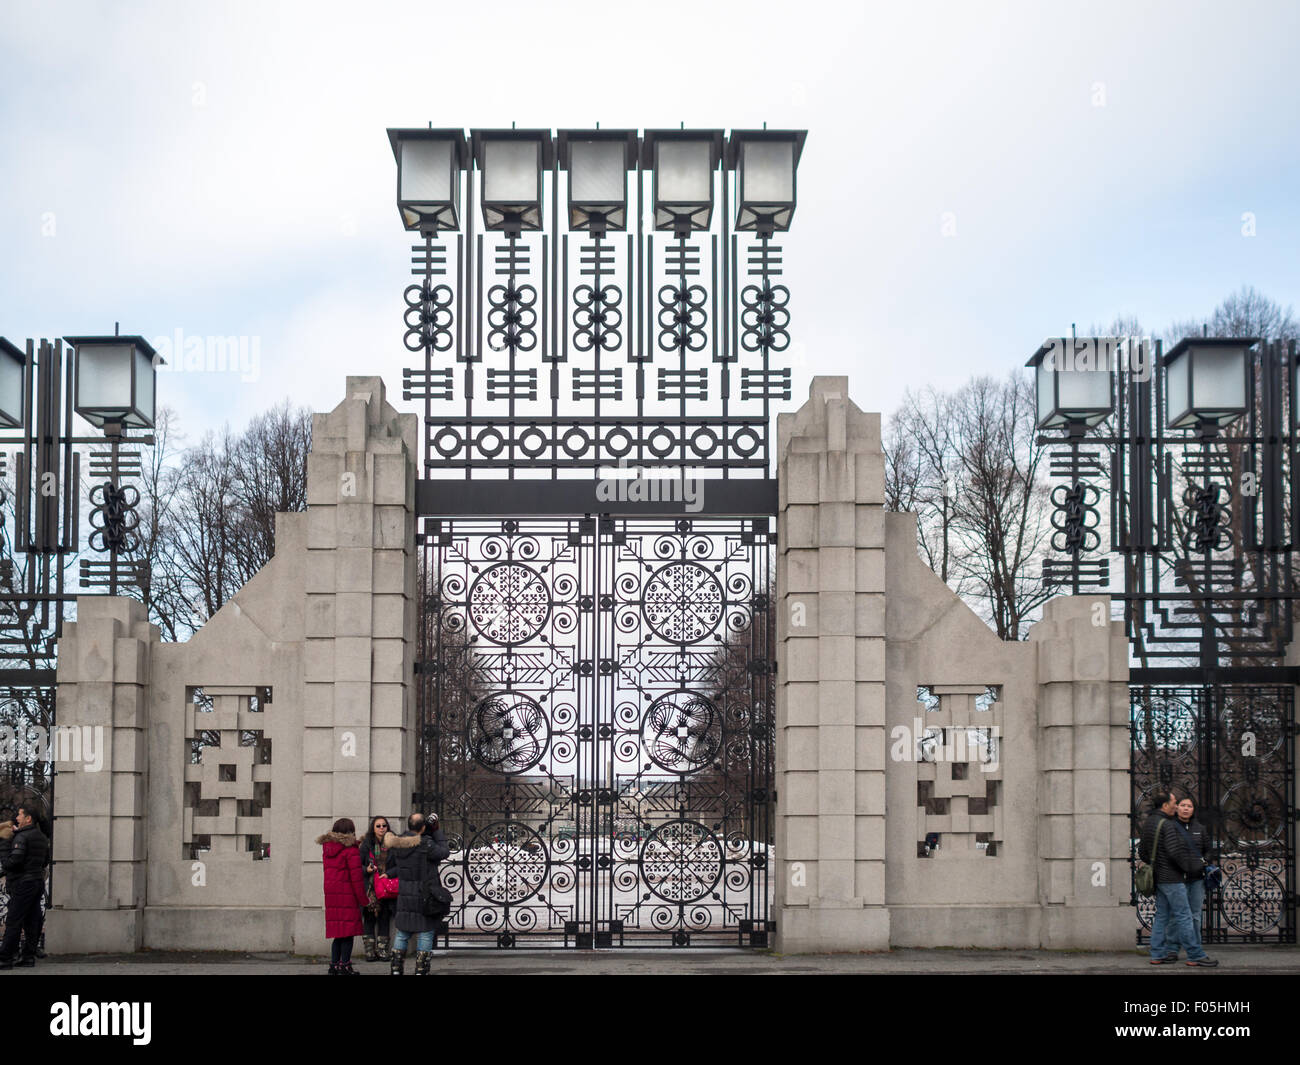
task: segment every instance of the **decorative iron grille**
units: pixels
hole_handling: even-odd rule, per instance
[[[1169,688],[1131,687],[1132,789],[1131,865],[1135,863],[1142,822],[1151,813],[1151,798],[1161,789],[1181,788],[1195,799],[1197,816],[1213,840],[1213,860],[1222,870],[1221,885],[1207,895],[1202,937],[1205,943],[1296,943],[1294,693],[1292,686],[1210,686]],[[1132,893],[1139,920],[1137,943],[1148,942],[1155,901]]]
[[[422,726],[417,802],[438,814],[453,846],[442,877],[455,902],[444,938],[448,947],[768,945],[772,863],[774,630],[771,613],[770,519],[640,520],[604,518],[445,521],[426,518],[423,531],[420,687]]]

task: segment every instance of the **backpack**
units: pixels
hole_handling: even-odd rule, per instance
[[[1134,880],[1135,888],[1138,894],[1145,897],[1156,895],[1155,863],[1158,850],[1159,834],[1166,820],[1162,819],[1158,825],[1154,836],[1152,853],[1150,863],[1141,865],[1135,872]]]
[[[429,860],[426,877],[420,881],[420,904],[422,913],[427,917],[442,918],[451,912],[451,895],[436,879],[438,863]]]

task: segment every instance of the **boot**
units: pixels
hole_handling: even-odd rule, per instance
[[[417,951],[416,958],[415,975],[420,976],[429,975],[432,951]]]
[[[377,938],[377,954],[378,960],[385,961],[390,959],[390,941],[388,936],[381,936]]]
[[[404,964],[406,956],[406,951],[402,950],[394,950],[391,955],[390,975],[404,975]]]
[[[341,975],[360,975],[360,973],[354,968],[350,962],[341,966],[339,970]]]
[[[364,961],[373,962],[379,959],[376,949],[376,940],[374,936],[363,936]]]
[[[328,975],[338,975],[340,972],[339,966],[335,963],[331,962],[328,971]]]

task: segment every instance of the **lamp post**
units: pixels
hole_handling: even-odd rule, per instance
[[[1297,394],[1294,346],[1251,337],[1182,339],[1165,354],[1159,342],[1140,341],[1149,373],[1134,373],[1133,343],[1110,338],[1064,338],[1045,342],[1028,361],[1035,370],[1039,442],[1054,446],[1051,474],[1068,482],[1053,489],[1053,556],[1044,563],[1044,579],[1077,592],[1110,587],[1110,558],[1100,547],[1100,485],[1107,487],[1110,550],[1123,560],[1123,579],[1114,596],[1124,602],[1128,633],[1141,664],[1134,674],[1171,682],[1190,682],[1210,676],[1247,675],[1264,667],[1220,663],[1221,653],[1238,660],[1281,659],[1292,634],[1291,546],[1300,527],[1300,512],[1289,488],[1295,459]],[[1290,392],[1291,421],[1282,417],[1286,392]],[[1196,664],[1150,666],[1152,659]]]
[[[115,335],[27,341],[23,349],[0,337],[0,427],[17,432],[0,436],[0,447],[12,447],[15,496],[13,532],[0,529],[0,686],[22,706],[25,719],[52,732],[56,725],[56,645],[63,632],[66,606],[78,597],[64,586],[69,555],[80,554],[80,588],[102,588],[114,596],[127,584],[146,585],[148,574],[129,557],[140,542],[135,532],[138,490],[123,481],[140,471],[140,452],[132,447],[154,443],[156,355],[142,337]],[[90,490],[88,552],[82,552],[80,497],[83,446],[108,444],[108,450],[90,453],[87,471],[92,479],[103,479]],[[73,411],[103,431],[103,436],[77,435],[72,430]],[[54,787],[52,776],[46,778],[51,813]],[[0,452],[0,473],[9,456]],[[73,349],[65,363],[65,343]]]

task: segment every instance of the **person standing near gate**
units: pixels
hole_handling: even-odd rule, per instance
[[[387,873],[399,881],[395,921],[397,931],[393,937],[390,971],[392,975],[403,975],[407,944],[414,934],[416,950],[416,975],[428,975],[437,930],[443,914],[428,912],[427,901],[432,894],[446,894],[441,887],[438,865],[451,854],[448,843],[434,816],[429,824],[422,813],[412,813],[408,818],[408,832],[400,837],[390,832],[384,839],[384,846],[388,848]]]
[[[1203,825],[1195,816],[1195,802],[1189,795],[1179,799],[1177,807],[1178,826],[1190,849],[1202,859],[1205,869],[1200,875],[1189,875],[1187,882],[1188,897],[1197,946],[1202,948],[1203,909],[1207,891],[1207,878],[1210,869],[1211,843],[1208,833]]]
[[[0,970],[13,969],[21,935],[23,940],[22,957],[16,964],[22,967],[35,967],[43,920],[41,904],[45,880],[45,870],[50,854],[49,841],[40,828],[32,808],[20,804],[15,815],[15,828],[8,854],[3,861],[3,868],[8,877],[9,895],[9,909],[4,937],[0,947]]]
[[[316,841],[322,848],[326,937],[331,940],[331,964],[328,972],[332,975],[359,975],[350,962],[355,936],[363,933],[361,910],[368,902],[353,820],[343,817],[335,822],[330,832],[318,837]]]
[[[1197,942],[1188,901],[1187,876],[1201,874],[1205,865],[1198,854],[1194,853],[1177,823],[1177,803],[1181,797],[1168,790],[1156,796],[1161,802],[1144,825],[1139,846],[1139,858],[1153,866],[1156,888],[1156,908],[1151,937],[1151,965],[1176,962],[1180,945],[1187,949],[1189,965],[1211,967],[1217,965]]]
[[[369,902],[362,914],[364,927],[363,944],[366,961],[390,960],[389,939],[390,926],[394,908],[394,899],[390,897],[379,897],[376,889],[375,878],[383,875],[387,864],[387,849],[382,842],[390,830],[386,817],[378,816],[373,818],[369,830],[363,838],[360,848],[360,855]]]

